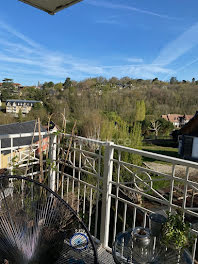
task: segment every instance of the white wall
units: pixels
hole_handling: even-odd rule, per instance
[[[192,154],[193,159],[194,158],[198,158],[198,137],[194,137],[193,141]]]

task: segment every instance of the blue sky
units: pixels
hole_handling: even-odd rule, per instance
[[[102,76],[109,78],[113,76],[150,79],[157,77],[163,80],[167,80],[174,76],[181,80],[186,79],[190,80],[194,77],[198,80],[198,19],[197,15],[198,5],[197,0],[168,0],[164,1],[154,0],[86,0],[60,12],[53,16],[15,0],[1,1],[0,16],[0,80],[6,77],[25,85],[34,85],[38,82],[51,81],[57,82],[64,81],[67,76],[75,80],[80,80],[91,77]]]

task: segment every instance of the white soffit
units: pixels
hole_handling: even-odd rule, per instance
[[[83,0],[18,0],[40,9],[52,15],[61,10],[79,2]]]

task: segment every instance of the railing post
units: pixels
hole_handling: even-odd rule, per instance
[[[57,135],[51,134],[49,137],[49,158],[51,162],[50,166],[49,179],[49,186],[52,191],[55,191],[56,189],[56,172],[55,168],[56,166],[56,162],[57,156],[56,158],[57,141]]]
[[[13,140],[15,139],[11,138],[10,141],[11,139],[11,152],[10,161],[11,171],[11,175],[13,175]],[[8,165],[9,165],[9,164],[8,163]]]
[[[100,240],[104,248],[108,247],[109,235],[110,216],[111,200],[111,196],[110,196],[112,189],[112,184],[110,183],[112,180],[113,164],[113,160],[112,162],[114,151],[113,142],[107,142],[105,151],[104,162],[104,167],[103,184],[102,203],[102,210],[101,223]]]

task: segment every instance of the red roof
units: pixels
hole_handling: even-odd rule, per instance
[[[193,115],[185,115],[185,119],[188,120],[192,119],[193,117]]]
[[[174,123],[180,120],[178,119],[183,117],[184,118],[186,118],[184,119],[188,121],[194,116],[192,115],[187,115],[173,114],[168,114],[166,115],[162,115],[162,119],[163,118],[168,121],[172,123]]]

